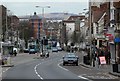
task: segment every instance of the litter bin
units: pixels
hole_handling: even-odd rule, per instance
[[[120,64],[112,64],[113,69],[113,73],[114,72],[120,73]]]
[[[118,64],[112,64],[113,68],[113,72],[118,72]]]
[[[90,65],[90,58],[86,55],[84,56],[83,57],[83,61],[86,65]]]

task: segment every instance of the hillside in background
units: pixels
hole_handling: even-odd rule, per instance
[[[48,19],[63,20],[66,19],[70,16],[74,16],[75,15],[76,16],[78,14],[68,13],[48,13],[44,14],[44,17]],[[22,16],[18,17],[22,19],[23,17],[23,19],[26,18],[26,19],[31,18],[29,17],[33,15],[27,15],[26,16]],[[37,15],[41,18],[42,18],[42,15],[40,14]]]

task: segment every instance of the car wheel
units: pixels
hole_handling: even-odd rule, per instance
[[[63,61],[63,66],[65,66],[65,63]]]
[[[77,61],[76,66],[78,66],[78,62]]]

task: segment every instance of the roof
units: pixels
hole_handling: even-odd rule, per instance
[[[103,16],[104,12],[105,11],[97,10],[93,12],[94,18],[93,17],[93,22],[98,22],[99,19]]]
[[[70,23],[75,23],[75,21],[79,19],[80,20],[85,19],[85,16],[70,16],[67,20],[63,20],[63,22]]]
[[[71,16],[67,19],[70,20],[75,20],[79,18],[81,20],[85,18],[85,16]]]

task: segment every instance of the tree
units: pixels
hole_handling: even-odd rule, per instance
[[[71,39],[72,43],[79,43],[80,38],[81,34],[82,33],[78,32],[74,31],[71,36]]]
[[[31,29],[28,23],[30,22],[26,21],[20,21],[19,32],[19,36],[20,38],[25,40],[26,41],[30,39],[32,31],[32,27]]]

